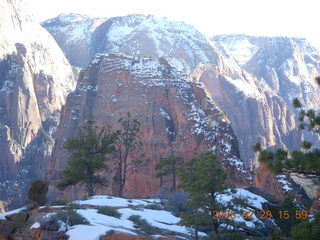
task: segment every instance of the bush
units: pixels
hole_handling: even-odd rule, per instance
[[[59,220],[60,220],[66,223],[71,226],[81,224],[89,224],[89,222],[82,216],[75,211],[59,211],[57,214]]]
[[[107,207],[99,207],[98,209],[98,213],[103,214],[105,215],[114,217],[119,218],[121,217],[121,214],[115,209],[114,209]]]
[[[60,227],[59,219],[57,215],[58,214],[53,214],[55,215],[47,216],[43,217],[40,221],[40,229],[42,229],[50,231],[58,231]]]
[[[71,226],[81,224],[89,224],[89,222],[82,216],[74,211],[60,211],[55,214],[47,217],[42,218],[40,222],[40,228],[43,229],[51,231],[56,231],[60,228],[61,224],[59,221],[60,221]]]
[[[182,190],[178,190],[180,191],[173,192],[169,194],[167,201],[165,205],[166,210],[171,211],[174,215],[179,217],[181,213],[187,211],[186,203],[187,203],[189,194],[185,192]]]
[[[46,202],[46,195],[48,191],[48,184],[44,182],[41,180],[35,180],[37,181],[33,181],[30,187],[28,192],[28,196],[29,200],[37,204],[38,205],[44,205]]]
[[[157,210],[163,210],[164,209],[160,204],[152,203],[153,204],[149,204],[144,207],[144,208],[148,209]]]
[[[155,197],[160,199],[162,204],[164,205],[164,209],[171,212],[176,216],[179,217],[181,212],[185,212],[187,210],[186,205],[188,198],[189,194],[183,191],[184,190],[179,190],[174,192],[170,192],[169,190],[165,188],[161,188],[160,191]]]
[[[161,230],[157,228],[150,225],[146,220],[142,218],[138,215],[132,215],[127,219],[133,222],[135,228],[139,228],[142,231],[148,234],[155,234]]]
[[[53,202],[52,203],[51,205],[59,206],[63,206],[67,205],[68,201],[62,200],[57,200]]]
[[[14,218],[12,224],[15,229],[20,230],[23,228],[27,221],[27,214],[22,212],[20,213],[18,213]]]

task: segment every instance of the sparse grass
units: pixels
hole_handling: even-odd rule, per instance
[[[119,218],[121,217],[121,214],[115,209],[114,209],[107,207],[99,207],[98,209],[98,213],[103,214],[105,215],[114,217]]]
[[[53,204],[50,205],[57,206],[63,206],[67,205],[68,201],[62,200],[57,200],[51,203]]]
[[[51,216],[42,218],[40,222],[40,228],[43,229],[51,231],[57,231],[60,227],[61,224],[58,222],[61,221],[69,225],[70,226],[81,224],[89,224],[89,222],[82,216],[75,211],[60,211],[55,214]]]
[[[149,204],[144,207],[144,208],[148,209],[157,210],[163,210],[164,209],[161,205],[156,203],[151,203],[153,204]]]
[[[139,228],[142,231],[147,234],[155,234],[161,231],[160,229],[152,226],[147,220],[142,218],[138,215],[132,215],[127,219],[133,222],[135,228]]]

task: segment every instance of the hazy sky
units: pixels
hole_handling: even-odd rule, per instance
[[[48,18],[54,17],[62,13],[68,13],[73,12],[86,14],[92,16],[98,16],[109,17],[125,15],[134,13],[151,14],[161,17],[166,17],[172,20],[179,20],[193,25],[209,36],[220,34],[243,33],[251,35],[284,36],[288,36],[305,37],[320,49],[319,13],[320,5],[319,0],[191,0],[111,0],[88,0],[84,1],[80,0],[23,0],[29,3],[34,14],[39,20],[44,20]]]

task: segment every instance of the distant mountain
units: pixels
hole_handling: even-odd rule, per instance
[[[22,204],[25,199],[25,191],[32,179],[42,177],[45,172],[48,156],[50,156],[54,141],[55,130],[59,122],[61,108],[65,101],[67,94],[74,89],[75,84],[71,67],[57,44],[49,33],[33,20],[31,16],[25,13],[17,1],[4,0],[0,2],[0,121],[0,201],[5,200],[12,206]]]
[[[42,25],[52,34],[59,45],[72,65],[79,67],[86,67],[89,63],[92,55],[90,52],[90,48],[92,40],[92,34],[100,25],[107,20],[103,18],[96,18],[92,19],[87,16],[78,14],[62,14],[57,17],[44,22]]]
[[[303,39],[287,38],[252,37],[244,35],[227,35],[217,36],[209,40],[193,27],[184,23],[171,21],[164,19],[158,19],[152,16],[133,15],[111,18],[106,20],[96,28],[87,40],[91,43],[88,45],[89,58],[85,58],[88,63],[97,53],[125,52],[134,56],[141,56],[164,57],[170,61],[172,65],[190,75],[190,80],[203,81],[211,95],[232,122],[234,130],[239,141],[241,155],[247,167],[257,165],[251,146],[258,141],[265,147],[299,148],[301,136],[306,134],[297,130],[297,122],[291,102],[293,97],[300,97],[307,107],[315,107],[320,97],[313,79],[319,72],[319,53]],[[73,39],[72,31],[66,31],[66,26],[73,27],[74,23],[68,20],[68,16],[64,15],[54,19],[46,21],[43,25],[53,36],[64,50],[65,54],[69,56],[69,39]],[[79,41],[74,41],[72,46],[77,52],[81,52],[82,47]],[[82,18],[80,26],[85,26],[85,22],[93,21]],[[80,59],[69,57],[69,61],[73,64]],[[62,40],[60,36],[66,36]],[[58,22],[64,21],[62,25]]]
[[[193,27],[182,22],[170,21],[164,18],[158,19],[153,16],[135,15],[131,15],[123,17],[115,17],[108,19],[88,19],[85,17],[80,17],[74,20],[74,14],[69,15],[61,15],[56,18],[45,21],[43,25],[52,35],[61,47],[70,61],[70,64],[81,67],[86,67],[97,53],[129,53],[135,56],[141,56],[164,57],[171,61],[172,64],[179,69],[189,73],[201,62],[214,62],[215,56],[209,41],[197,30]],[[83,56],[73,55],[83,51],[90,53]],[[79,36],[78,33],[86,33]],[[86,42],[90,44],[84,44]]]
[[[302,38],[276,37],[254,37],[243,35],[227,35],[223,36],[217,36],[212,39],[215,42],[221,43],[244,69],[251,73],[256,77],[268,88],[272,89],[275,93],[283,98],[290,106],[294,97],[299,97],[303,103],[310,107],[319,108],[320,97],[318,87],[313,79],[320,74],[320,53],[306,40]]]

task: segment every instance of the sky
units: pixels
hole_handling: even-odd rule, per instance
[[[62,13],[72,13],[70,12],[85,14],[94,17],[109,17],[120,16],[137,13],[154,15],[158,17],[166,17],[171,20],[178,20],[192,25],[205,34],[210,37],[214,35],[225,34],[244,34],[260,36],[281,36],[302,37],[306,38],[320,50],[319,14],[320,0],[192,0],[111,0],[89,0],[85,1],[79,0],[22,0],[29,4],[31,10],[37,19],[41,21],[54,17]]]

